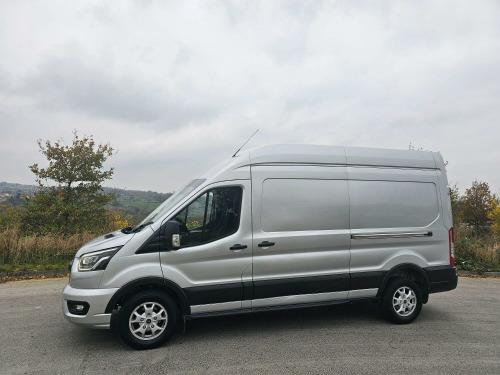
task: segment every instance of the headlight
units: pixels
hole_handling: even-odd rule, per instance
[[[78,271],[85,271],[104,270],[112,257],[116,254],[121,247],[112,248],[84,254],[81,256],[78,265]]]

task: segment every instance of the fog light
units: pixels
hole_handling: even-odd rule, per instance
[[[68,310],[71,314],[78,315],[86,315],[88,311],[90,306],[87,302],[77,301],[67,301]]]

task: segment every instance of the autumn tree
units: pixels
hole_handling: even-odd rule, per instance
[[[461,197],[457,186],[456,184],[451,188],[450,189],[450,196],[452,212],[452,217],[454,226],[458,226],[461,220],[460,218],[461,208]]]
[[[497,235],[500,235],[500,204],[498,201],[498,197],[497,197],[492,200],[491,208],[488,214],[488,216],[491,221],[491,228],[493,232]]]
[[[488,228],[490,221],[488,214],[492,207],[493,199],[489,186],[486,182],[480,182],[476,180],[469,189],[466,189],[465,195],[462,197],[461,204],[460,214],[462,222],[466,223],[474,228],[477,234],[484,232]]]
[[[114,194],[103,192],[102,183],[112,177],[114,168],[104,169],[104,163],[115,151],[110,144],[96,144],[92,136],[79,137],[78,133],[74,130],[72,145],[67,145],[61,140],[54,142],[38,140],[38,145],[42,154],[47,158],[48,166],[42,169],[37,163],[28,167],[35,174],[38,187],[37,191],[32,194],[25,196],[26,206],[23,222],[26,231],[36,233],[50,233],[69,234],[81,231],[99,231],[106,227],[108,215],[104,206],[115,198]]]

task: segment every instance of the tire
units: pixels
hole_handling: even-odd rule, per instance
[[[167,295],[159,291],[144,291],[136,293],[126,300],[119,312],[117,323],[118,331],[121,337],[127,344],[136,349],[151,349],[161,346],[174,332],[177,322],[177,307],[174,301]]]
[[[391,281],[384,292],[381,303],[383,311],[389,320],[397,324],[406,324],[410,323],[416,319],[420,313],[422,306],[422,292],[419,286],[414,281],[403,278],[397,278]]]

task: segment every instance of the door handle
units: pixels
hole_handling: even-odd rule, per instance
[[[230,250],[236,251],[234,250],[239,250],[246,249],[247,247],[247,245],[236,244],[232,246],[231,245]]]
[[[273,242],[264,241],[260,243],[259,242],[258,247],[268,247],[273,246],[276,244]]]

